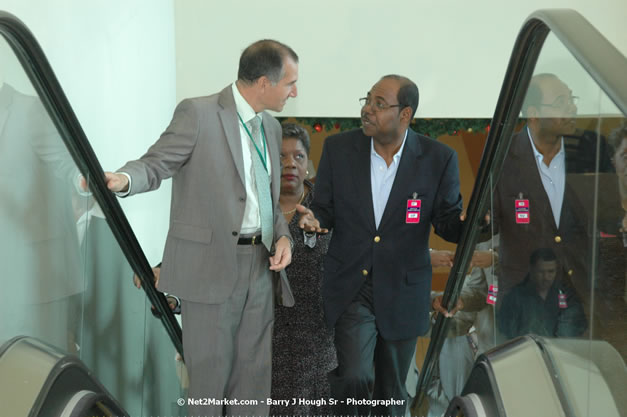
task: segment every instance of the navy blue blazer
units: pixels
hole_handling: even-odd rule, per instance
[[[457,242],[461,234],[461,222],[459,218],[462,208],[462,200],[459,189],[459,171],[456,153],[448,146],[409,130],[397,173],[379,227],[375,226],[370,177],[370,161],[371,139],[359,129],[331,136],[325,142],[316,180],[316,194],[311,208],[323,227],[332,229],[333,233],[328,252],[324,260],[323,303],[326,322],[329,327],[334,327],[336,321],[356,295],[367,276],[372,277],[376,323],[382,337],[389,340],[401,340],[425,334],[429,327],[430,295],[432,271],[429,252],[429,236],[432,223],[436,233],[448,241]],[[421,201],[420,223],[406,224],[407,201],[415,194]]]

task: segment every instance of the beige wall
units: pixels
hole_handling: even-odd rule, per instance
[[[220,89],[235,79],[239,55],[245,46],[259,38],[275,38],[292,46],[301,57],[299,90],[300,97],[286,105],[284,116],[355,117],[359,110],[357,99],[382,75],[388,73],[401,73],[415,80],[421,89],[421,101],[418,117],[492,117],[506,67],[518,31],[529,14],[537,9],[566,7],[576,9],[582,14],[625,54],[627,54],[627,32],[625,24],[627,5],[626,0],[530,0],[524,1],[502,0],[448,0],[444,1],[410,0],[385,3],[379,0],[255,1],[180,0],[175,2],[177,66],[177,98],[209,94]]]
[[[128,160],[138,158],[167,126],[176,103],[175,91],[174,6],[171,0],[109,0],[105,1],[63,0],[0,0],[0,10],[14,14],[28,26],[40,43],[104,169],[115,170]],[[168,225],[170,185],[167,181],[159,191],[120,201],[142,246],[151,262],[158,262],[161,258]],[[20,68],[12,68],[4,76],[5,80],[27,94],[34,94]],[[13,53],[0,46],[0,58],[2,53]]]

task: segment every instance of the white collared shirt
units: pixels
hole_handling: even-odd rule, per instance
[[[378,229],[382,216],[384,212],[399,165],[401,156],[403,151],[407,136],[407,130],[403,141],[399,149],[393,157],[393,160],[389,167],[383,157],[378,154],[374,147],[374,139],[371,138],[371,158],[370,163],[372,200],[374,212],[376,228]]]
[[[556,226],[559,227],[565,187],[565,180],[566,176],[565,167],[565,160],[564,141],[562,136],[560,150],[551,161],[548,167],[543,161],[544,157],[537,149],[535,145],[529,128],[527,126],[527,130],[537,166],[542,182],[550,203]],[[530,210],[533,206],[533,202],[530,202]]]
[[[259,231],[261,227],[258,199],[254,177],[252,164],[251,141],[246,130],[238,118],[238,123],[242,148],[243,164],[245,179],[246,203],[240,234],[250,234]],[[232,90],[237,111],[242,120],[247,124],[254,117],[262,118],[261,113],[256,113],[252,107],[243,97],[239,91],[235,83],[232,83]],[[269,154],[269,150],[266,150],[267,173],[271,173],[271,164]]]

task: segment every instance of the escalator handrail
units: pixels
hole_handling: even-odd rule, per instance
[[[468,208],[467,220],[456,250],[454,263],[449,275],[441,304],[451,311],[461,293],[463,284],[479,235],[486,226],[482,226],[484,216],[487,211],[490,193],[496,183],[508,150],[520,110],[539,55],[547,35],[552,31],[557,37],[623,113],[627,115],[627,85],[624,81],[624,76],[627,72],[627,59],[580,14],[571,9],[548,9],[534,12],[525,21],[515,42],[499,96]],[[419,404],[424,398],[443,343],[447,335],[450,320],[439,314],[431,332],[431,338],[419,377],[413,407]]]
[[[165,329],[178,352],[183,356],[181,328],[170,309],[164,295],[155,289],[152,269],[147,260],[116,197],[107,189],[104,179],[104,172],[66,96],[37,40],[24,23],[10,13],[0,11],[0,32],[13,50],[33,85],[73,159],[84,177],[89,178],[90,190],[105,215],[107,222],[130,265],[142,282],[142,286],[149,300],[159,313]]]

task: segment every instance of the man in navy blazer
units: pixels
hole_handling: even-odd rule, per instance
[[[550,248],[560,261],[560,275],[573,283],[582,296],[590,291],[592,280],[600,275],[592,269],[593,241],[592,226],[594,222],[599,231],[612,234],[618,234],[617,220],[621,214],[620,202],[604,180],[611,179],[600,174],[612,170],[605,140],[592,132],[581,132],[576,130],[577,98],[566,83],[553,73],[539,73],[532,78],[522,108],[527,124],[513,138],[494,192],[492,214],[495,232],[500,235],[499,256],[499,295],[501,300],[513,288],[524,280],[528,272],[530,255],[538,248]],[[519,203],[527,204],[525,221],[519,220]],[[594,193],[598,186],[598,198]]]
[[[362,129],[331,136],[325,142],[316,180],[316,194],[311,209],[322,228],[333,229],[333,236],[324,263],[323,300],[327,324],[335,329],[335,343],[338,355],[338,367],[330,374],[331,396],[339,401],[335,412],[339,415],[404,415],[407,394],[404,385],[418,336],[426,333],[429,327],[430,295],[432,271],[428,243],[431,224],[439,236],[456,243],[461,233],[462,199],[459,190],[458,162],[455,152],[445,145],[414,132],[408,127],[418,107],[418,88],[410,79],[396,75],[388,75],[379,80],[362,101]],[[375,400],[392,400],[385,403]]]

